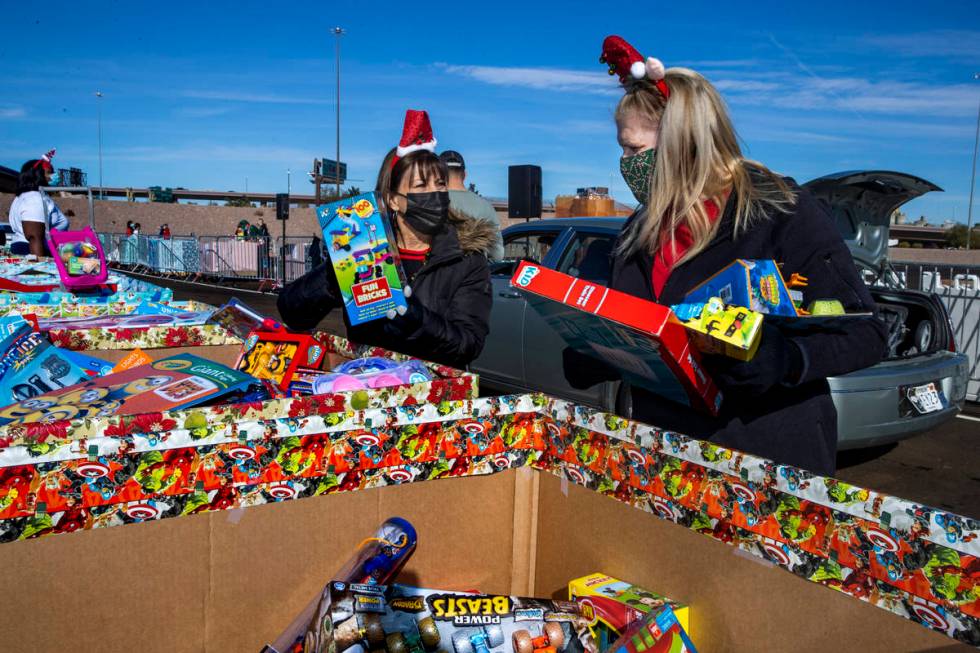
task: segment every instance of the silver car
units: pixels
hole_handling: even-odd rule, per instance
[[[955,350],[952,328],[944,304],[933,294],[901,288],[892,281],[887,262],[888,235],[891,212],[909,200],[939,188],[924,180],[898,172],[860,171],[825,176],[804,185],[828,203],[859,268],[864,272],[889,333],[888,356],[881,364],[828,380],[838,415],[839,449],[861,448],[894,442],[932,429],[954,417],[964,407],[969,360]],[[564,378],[562,355],[565,343],[508,283],[518,260],[531,260],[564,273],[604,285],[609,282],[611,249],[625,221],[621,218],[541,219],[504,230],[505,261],[493,267],[494,304],[489,334],[484,350],[471,368],[481,376],[481,386],[496,392],[539,391],[630,417],[632,412],[629,388],[624,382],[603,383],[584,390],[573,389]]]

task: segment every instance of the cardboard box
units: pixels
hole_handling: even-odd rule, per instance
[[[606,651],[633,624],[651,613],[655,614],[665,606],[670,607],[686,633],[691,633],[690,611],[689,607],[650,591],[601,573],[596,573],[570,581],[568,585],[569,597],[583,606],[583,615],[590,619],[590,628],[599,651]]]
[[[674,401],[716,414],[720,408],[722,395],[702,367],[698,353],[691,345],[687,331],[666,307],[524,261],[514,273],[511,284],[517,289],[524,292],[531,307],[542,315],[548,323],[573,348],[615,367],[633,383]]]
[[[725,304],[742,306],[760,313],[790,317],[798,317],[798,312],[778,266],[773,260],[749,260],[737,259],[690,291],[684,299],[684,303],[697,303],[706,302],[713,297],[719,297]]]
[[[406,278],[399,261],[397,246],[377,198],[373,192],[360,195],[317,207],[316,212],[342,296],[350,324],[355,325],[386,317],[389,311],[407,308],[405,293]]]
[[[688,635],[669,605],[650,613],[627,629],[620,638],[609,648],[609,653],[697,653]]]

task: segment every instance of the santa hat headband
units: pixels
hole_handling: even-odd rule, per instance
[[[600,62],[609,65],[609,75],[617,74],[624,85],[630,80],[649,80],[658,90],[665,100],[669,98],[670,91],[665,81],[665,67],[661,61],[653,57],[644,58],[634,47],[621,37],[611,34],[604,39]]]
[[[46,153],[39,158],[34,165],[33,168],[37,168],[39,166],[43,167],[47,172],[53,172],[53,166],[51,161],[54,156],[56,151],[55,149],[51,149]]]
[[[396,155],[392,160],[392,167],[401,158],[415,151],[424,150],[431,152],[435,152],[437,141],[434,136],[429,117],[426,111],[408,109],[406,113],[401,139],[396,149]]]

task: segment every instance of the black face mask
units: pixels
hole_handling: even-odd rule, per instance
[[[443,230],[447,222],[450,202],[448,191],[435,191],[437,192],[409,193],[403,196],[407,199],[407,207],[403,216],[406,223],[414,230],[424,235],[433,235]]]

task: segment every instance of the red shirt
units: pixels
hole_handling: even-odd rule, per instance
[[[659,298],[666,283],[676,263],[693,245],[693,238],[687,224],[685,223],[674,229],[674,239],[669,241],[669,235],[666,231],[662,233],[660,246],[654,257],[651,276],[655,297]],[[713,223],[718,219],[720,212],[718,205],[713,201],[707,199],[704,203],[709,221]]]

